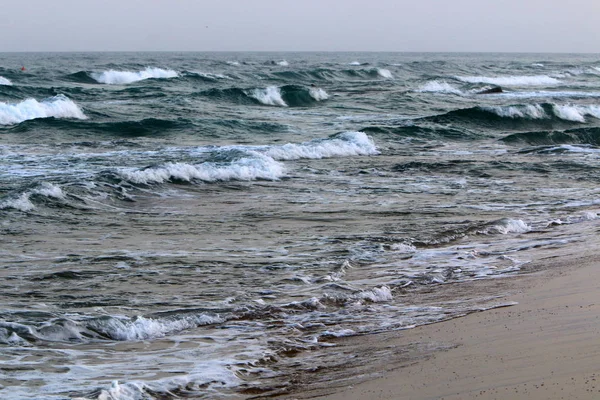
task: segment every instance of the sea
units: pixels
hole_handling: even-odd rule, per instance
[[[107,53],[0,53],[0,399],[83,399],[116,400],[245,398],[288,394],[296,373],[311,370],[326,375],[324,354],[341,368],[346,361],[335,348],[348,337],[398,331],[512,303],[502,295],[460,291],[460,286],[477,281],[499,284],[511,276],[532,274],[527,265],[560,250],[576,251],[586,237],[597,234],[600,202],[600,54],[307,53]],[[355,356],[368,364],[369,353]]]

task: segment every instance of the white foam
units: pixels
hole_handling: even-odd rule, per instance
[[[215,79],[213,80],[220,79],[233,79],[227,75],[212,73],[197,71],[192,71],[193,73],[205,78],[210,79]]]
[[[377,71],[378,75],[386,79],[393,79],[393,77],[392,73],[388,69],[378,68]]]
[[[531,227],[521,220],[509,219],[503,219],[498,221],[492,225],[479,232],[481,233],[488,234],[499,233],[504,235],[511,233],[525,233],[530,231]]]
[[[173,320],[161,320],[139,316],[133,319],[112,317],[108,319],[97,319],[87,323],[89,327],[92,326],[95,330],[104,332],[113,339],[122,341],[141,340],[163,337],[173,333],[198,327],[198,326],[224,322],[223,318],[215,316],[200,314],[202,315],[192,315]]]
[[[60,118],[68,118],[85,119],[87,118],[78,105],[63,95],[58,95],[40,102],[31,98],[15,104],[12,104],[0,102],[0,125],[6,125],[17,124],[27,120],[39,118],[47,118],[51,117]]]
[[[92,78],[100,83],[109,84],[126,84],[147,79],[154,78],[164,79],[178,77],[179,75],[176,71],[151,67],[147,67],[146,69],[138,72],[109,70],[99,73],[91,73]]]
[[[351,329],[342,329],[337,331],[332,331],[326,330],[328,331],[323,332],[322,336],[337,337],[344,337],[356,335],[356,331],[355,331]]]
[[[254,98],[263,104],[267,105],[287,107],[288,106],[282,98],[280,88],[275,86],[271,86],[266,88],[258,88],[247,91],[245,91],[246,95]]]
[[[502,86],[534,86],[555,85],[561,82],[557,79],[543,75],[535,75],[533,76],[516,76],[496,77],[474,76],[457,76],[456,78],[461,81],[469,83],[487,83]]]
[[[371,290],[361,292],[357,297],[368,300],[372,302],[383,302],[392,300],[393,297],[390,289],[386,285],[379,288],[375,288]]]
[[[318,101],[320,101],[328,99],[330,97],[329,96],[324,89],[311,87],[309,91],[310,96],[314,99]]]
[[[274,159],[279,160],[316,159],[332,157],[363,155],[374,155],[379,153],[372,139],[363,132],[346,132],[327,139],[317,139],[312,141],[299,144],[293,144],[289,143],[281,146],[274,146],[267,149],[266,154]]]
[[[33,210],[35,208],[34,204],[29,200],[30,193],[22,193],[18,198],[14,199],[7,199],[1,202],[0,203],[0,209],[14,209],[19,210],[25,212]]]
[[[571,121],[580,122],[585,122],[585,116],[591,116],[600,119],[600,106],[592,105],[585,106],[571,105],[553,105],[553,111],[555,115],[562,119]]]
[[[0,85],[12,85],[12,82],[8,79],[1,76],[0,77]]]
[[[393,251],[404,253],[411,253],[416,252],[417,249],[414,245],[402,243],[396,243],[392,245],[391,244],[390,249]]]
[[[349,65],[356,66],[360,66],[361,64],[361,63],[357,61],[352,61],[354,62],[350,62]]]
[[[125,170],[118,172],[128,181],[139,184],[162,183],[175,179],[184,181],[201,180],[206,182],[227,181],[235,180],[246,181],[261,179],[276,180],[280,178],[284,175],[284,167],[279,163],[270,157],[254,152],[249,152],[249,156],[238,160],[228,165],[220,165],[213,163],[205,163],[197,165],[193,165],[184,163],[167,163],[159,167],[142,170]]]
[[[25,191],[17,198],[10,198],[0,202],[0,209],[16,209],[25,212],[35,209],[35,205],[30,201],[30,196],[34,194],[38,194],[43,196],[56,198],[62,200],[65,196],[61,188],[52,184],[44,182],[37,188]]]
[[[492,112],[502,117],[517,118],[542,119],[548,118],[548,116],[540,104],[530,104],[522,106],[504,106],[482,107],[482,109]]]
[[[438,81],[437,80],[428,82],[420,87],[416,92],[427,92],[438,93],[463,94],[460,90],[451,85],[445,81]]]
[[[281,66],[289,66],[289,64],[286,60],[282,60],[275,63],[278,65]]]
[[[241,64],[237,61],[227,61],[227,64],[234,66],[238,66]]]

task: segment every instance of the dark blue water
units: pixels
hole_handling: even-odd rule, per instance
[[[297,366],[288,360],[300,353],[308,361],[314,349],[335,347],[336,337],[403,329],[505,304],[501,298],[463,295],[460,290],[423,303],[422,293],[435,293],[448,285],[527,273],[527,265],[556,249],[576,247],[598,215],[598,183],[600,128],[600,58],[595,55],[324,53],[13,53],[0,56],[0,397],[8,399],[134,399],[247,397],[282,389]]]

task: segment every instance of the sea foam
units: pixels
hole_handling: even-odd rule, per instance
[[[152,78],[161,79],[174,78],[180,76],[176,71],[158,68],[148,67],[146,69],[138,72],[109,70],[99,73],[90,73],[91,77],[100,83],[109,84],[126,84]]]
[[[26,191],[22,193],[17,197],[10,198],[10,197],[0,201],[0,209],[14,209],[26,212],[35,209],[35,205],[31,202],[31,195],[39,195],[50,198],[59,199],[64,199],[65,195],[60,187],[50,183],[44,182],[37,187]]]
[[[536,75],[534,76],[516,76],[496,77],[474,76],[457,76],[456,78],[461,81],[469,83],[485,83],[503,86],[534,86],[555,85],[561,82],[557,79],[543,75]]]
[[[326,92],[326,91],[320,88],[316,88],[312,87],[309,91],[310,96],[314,99],[318,101],[320,101],[325,100],[329,98],[329,96]]]
[[[27,120],[39,118],[47,118],[51,117],[60,118],[66,118],[87,119],[80,107],[64,95],[58,95],[40,102],[31,98],[15,104],[12,104],[0,102],[0,125],[6,125],[17,124]]]
[[[8,79],[1,76],[0,77],[0,85],[12,85],[12,82]]]

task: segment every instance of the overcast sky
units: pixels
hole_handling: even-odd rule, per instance
[[[0,51],[292,51],[453,51],[532,52],[600,52],[600,0],[551,1],[547,0],[0,0]]]

